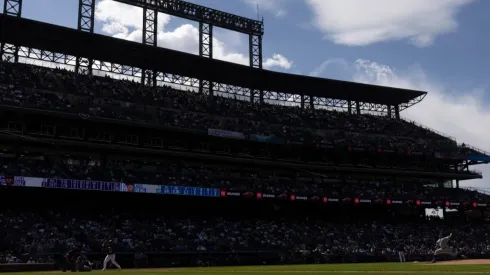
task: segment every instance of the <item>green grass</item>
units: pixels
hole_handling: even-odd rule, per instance
[[[127,275],[137,275],[141,274],[148,275],[161,275],[167,273],[180,273],[178,275],[211,275],[215,274],[224,275],[285,275],[285,273],[308,274],[340,275],[353,274],[373,275],[376,274],[380,275],[397,274],[430,275],[490,274],[490,265],[429,265],[425,263],[383,263],[381,264],[341,264],[319,265],[272,266],[229,267],[191,268],[153,269],[132,269],[124,270],[122,274]],[[102,272],[100,271],[94,271],[89,274],[106,275],[114,275],[122,273],[114,270]],[[34,275],[31,271],[30,273],[3,273],[6,275]],[[53,274],[53,272],[35,272],[36,274]]]

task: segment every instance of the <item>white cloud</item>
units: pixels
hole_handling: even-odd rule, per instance
[[[314,77],[318,77],[324,74],[331,66],[335,66],[335,68],[340,68],[345,69],[343,70],[349,69],[349,65],[346,60],[339,58],[333,58],[325,61],[318,66],[311,72],[310,71],[309,75]]]
[[[95,16],[97,21],[102,24],[102,31],[107,34],[117,38],[140,42],[142,39],[142,23],[143,17],[141,8],[131,6],[110,0],[102,0],[97,4]],[[162,47],[195,54],[198,54],[199,48],[199,33],[198,28],[191,24],[183,24],[173,30],[166,30],[165,28],[170,21],[172,17],[160,13],[158,17],[158,45]],[[213,57],[222,60],[245,65],[249,65],[249,56],[235,51],[229,47],[215,36],[213,39]],[[264,59],[263,64],[266,69],[280,68],[285,69],[291,68],[292,62],[285,57],[279,54],[275,54],[270,58]],[[237,37],[236,41],[232,41],[228,44],[234,45],[240,42]]]
[[[287,58],[279,54],[275,53],[276,54],[273,54],[272,58],[268,58],[263,64],[264,68],[269,69],[269,68],[278,67],[286,69],[290,69],[292,67],[293,63],[293,62],[288,60]]]
[[[474,1],[472,0],[370,0],[305,0],[312,10],[314,17],[314,24],[334,43],[353,46],[362,46],[384,41],[408,39],[413,44],[421,47],[431,45],[436,37],[456,30],[458,25],[455,18],[456,13],[464,6]]]
[[[260,14],[262,11],[266,11],[271,13],[272,14],[277,17],[283,17],[287,15],[287,11],[284,7],[284,2],[287,0],[244,0],[244,1],[255,9],[256,9],[258,4]]]
[[[101,0],[96,4],[95,16],[96,20],[103,22],[103,31],[111,35],[116,33],[127,32],[131,29],[137,29],[141,30],[143,26],[143,14],[141,8],[124,4],[110,0]],[[158,20],[158,29],[163,31],[163,27],[169,22],[171,17],[165,14],[159,13]],[[118,26],[117,28],[111,28],[112,24]]]
[[[431,128],[447,134],[456,138],[459,143],[463,142],[468,144],[485,150],[490,151],[490,146],[488,142],[490,138],[490,110],[482,106],[483,98],[483,91],[479,89],[471,89],[467,91],[462,91],[456,95],[449,95],[451,91],[442,85],[430,80],[425,73],[420,67],[416,67],[402,73],[394,71],[391,67],[366,60],[357,60],[354,65],[355,69],[353,80],[359,82],[387,86],[427,91],[429,93],[422,102],[402,112],[402,117],[418,122]],[[483,188],[488,188],[490,187],[486,182],[487,180],[479,180],[462,182],[462,185]],[[482,165],[474,168],[482,171],[486,177],[490,177],[490,165]]]

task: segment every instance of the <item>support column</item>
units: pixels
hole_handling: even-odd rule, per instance
[[[3,14],[16,17],[21,17],[22,9],[22,4],[23,0],[6,0],[4,1]]]
[[[199,22],[199,56],[212,59],[213,57],[213,25],[209,24],[210,23]],[[199,91],[202,93],[207,93],[211,98],[213,95],[213,86],[214,86],[212,82],[208,80],[200,79]]]
[[[259,69],[263,69],[263,65],[262,42],[262,35],[249,34],[249,63],[250,67]],[[260,104],[264,104],[263,99],[264,98],[262,90],[254,89],[253,88],[250,92],[255,95],[258,94],[260,99]]]
[[[0,54],[1,58],[2,61],[12,63],[17,63],[19,60],[19,46],[14,45],[5,43],[2,43],[0,50]]]
[[[262,36],[260,35],[256,35],[250,34],[249,37],[249,55],[250,67],[261,69],[262,69],[263,64],[262,63],[263,59],[262,52]]]
[[[361,114],[360,107],[360,102],[358,101],[356,101],[355,105],[356,103],[356,114],[359,115]]]
[[[395,118],[399,120],[400,118],[400,114],[399,105],[395,105]]]
[[[78,25],[77,27],[78,31],[94,33],[94,24],[95,0],[79,0],[78,19]],[[84,57],[76,56],[75,72],[79,74],[92,75],[92,70],[93,60]]]
[[[19,60],[19,45],[13,45],[7,44],[2,42],[0,46],[0,56],[2,61],[9,62],[13,62],[17,63]],[[16,17],[21,18],[22,12],[22,6],[23,0],[4,0],[3,14]]]
[[[348,104],[348,113],[351,114],[352,114],[352,103],[349,99]]]
[[[391,105],[387,105],[387,108],[388,114],[387,114],[389,118],[392,118],[392,106]]]
[[[309,102],[311,110],[312,109],[314,109],[314,97],[312,96],[310,96],[310,101]]]
[[[143,27],[142,42],[144,45],[148,45],[156,47],[158,39],[157,35],[158,29],[157,31],[158,21],[158,11],[146,8],[143,8]],[[147,69],[143,69],[141,77],[142,84],[155,87],[157,84],[157,74],[156,70]]]
[[[304,109],[305,107],[305,98],[304,94],[301,94],[301,109]]]

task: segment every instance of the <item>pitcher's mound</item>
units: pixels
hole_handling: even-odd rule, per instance
[[[490,260],[486,259],[473,259],[469,260],[461,260],[449,261],[433,263],[436,265],[479,265],[490,264]]]

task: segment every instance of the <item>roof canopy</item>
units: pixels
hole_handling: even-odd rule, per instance
[[[83,32],[68,28],[16,17],[7,16],[2,14],[0,18],[0,38],[1,42],[92,59],[147,69],[152,69],[162,72],[184,76],[253,89],[336,99],[388,105],[396,105],[407,103],[416,98],[426,94],[426,92],[392,88],[335,80],[282,73],[257,69],[232,63],[200,57],[195,55],[167,49],[144,45],[141,43],[126,41],[102,35]]]

